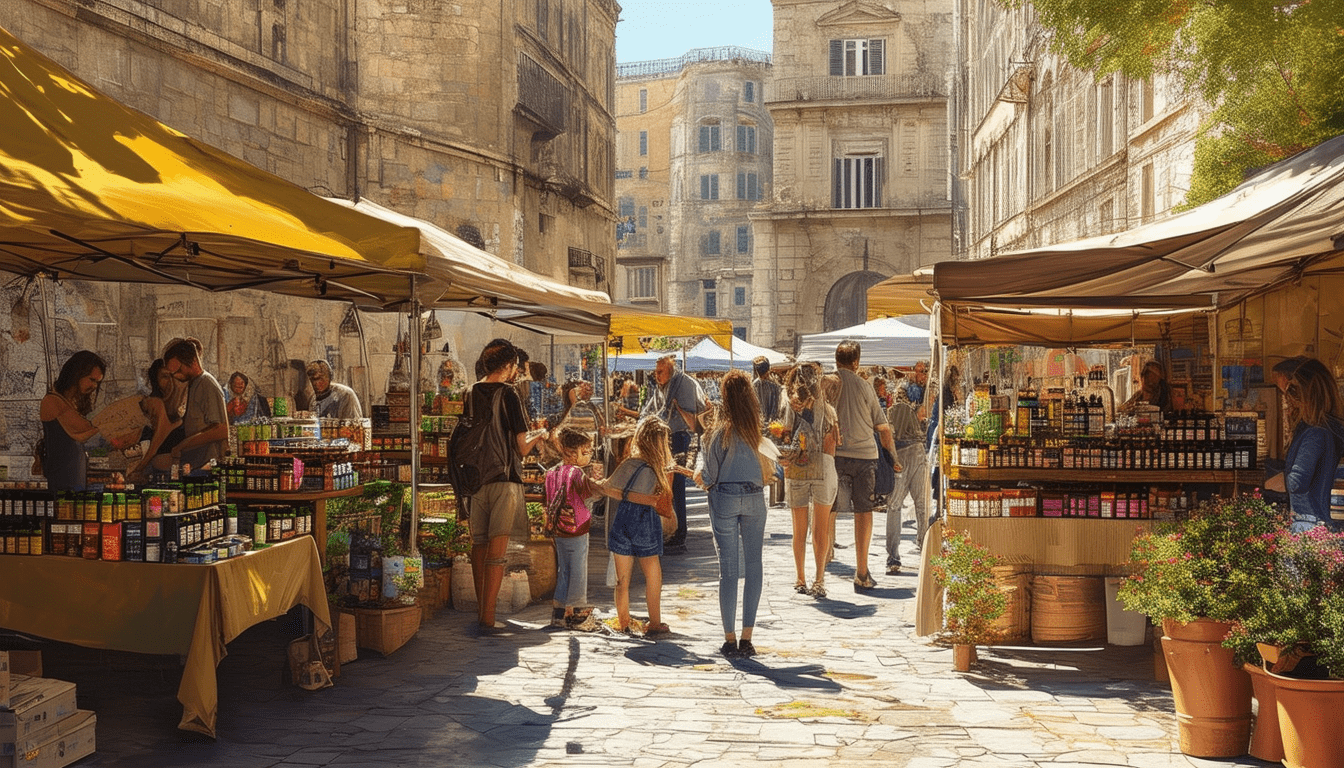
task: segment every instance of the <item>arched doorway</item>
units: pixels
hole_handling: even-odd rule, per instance
[[[823,318],[823,331],[830,331],[863,323],[867,320],[867,311],[866,290],[886,278],[879,273],[865,270],[850,273],[837,280],[828,293],[825,304]]]

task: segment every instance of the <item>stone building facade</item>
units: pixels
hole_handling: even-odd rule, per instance
[[[1121,231],[1165,216],[1184,199],[1193,163],[1194,139],[1204,110],[1166,77],[1137,82],[1116,74],[1099,79],[1072,67],[1047,50],[1032,7],[1006,11],[993,0],[956,0],[957,69],[954,78],[955,161],[967,195],[958,207],[956,242],[959,257],[976,258]]]
[[[10,0],[0,5],[0,25],[112,97],[183,132],[321,195],[365,198],[437,224],[510,261],[578,286],[608,290],[615,253],[613,231],[614,45],[619,6],[612,0],[189,0]],[[222,375],[249,366],[264,368],[259,382],[271,393],[305,384],[289,375],[293,363],[324,356],[342,358],[336,374],[379,403],[391,361],[396,318],[365,317],[368,350],[337,333],[345,307],[252,292],[218,295],[144,285],[57,285],[50,304],[59,317],[52,355],[57,367],[74,349],[97,349],[111,362],[104,394],[128,394],[143,384],[143,372],[165,339],[187,333],[207,341],[207,369]],[[0,384],[0,399],[8,425],[28,423],[48,377],[35,334],[22,343],[11,335],[0,340],[0,362],[21,367]],[[469,362],[490,335],[521,336],[520,343],[544,349],[545,337],[493,328],[489,321],[439,313],[457,356]]]
[[[774,64],[766,89],[766,104],[775,127],[773,189],[767,205],[752,214],[755,242],[752,342],[792,352],[797,335],[842,327],[866,320],[865,290],[876,281],[951,257],[951,213],[946,79],[951,66],[952,4],[937,0],[774,0]]]
[[[730,318],[737,334],[745,340],[752,326],[754,239],[748,214],[763,202],[771,185],[773,129],[763,102],[763,88],[769,73],[769,54],[737,48],[697,49],[677,59],[624,63],[618,66],[616,199],[618,211],[618,300],[649,305],[677,314]]]

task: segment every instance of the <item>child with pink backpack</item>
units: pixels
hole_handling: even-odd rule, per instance
[[[599,487],[588,479],[585,470],[592,462],[594,450],[590,434],[565,426],[557,436],[563,462],[547,473],[545,480],[547,534],[553,537],[557,567],[551,627],[560,628],[576,626],[587,618],[591,608],[587,600],[587,579],[591,514],[587,501],[601,494]]]

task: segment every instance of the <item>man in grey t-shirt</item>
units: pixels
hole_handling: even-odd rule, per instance
[[[307,365],[306,373],[313,388],[316,398],[315,410],[320,418],[330,418],[346,420],[362,419],[362,408],[357,395],[349,386],[332,382],[332,372],[327,362],[323,360],[314,360]]]
[[[877,505],[874,496],[876,462],[879,456],[877,438],[893,457],[895,452],[890,428],[872,385],[857,375],[861,349],[858,342],[846,339],[838,345],[836,351],[837,372],[841,381],[841,391],[836,407],[841,434],[841,444],[836,451],[835,460],[838,482],[838,491],[834,508],[837,515],[851,510],[854,515],[856,566],[854,585],[856,591],[871,589],[876,586],[868,567],[868,552],[873,530],[872,514]],[[898,462],[893,461],[893,469],[898,472],[902,470]]]
[[[675,356],[668,354],[656,361],[654,376],[655,384],[641,413],[641,417],[652,415],[660,417],[669,427],[671,448],[674,457],[681,463],[693,440],[696,419],[707,409],[705,396],[698,383],[690,377],[676,371]],[[674,473],[672,478],[673,506],[677,522],[677,530],[667,544],[665,554],[684,554],[687,529],[686,500],[686,477],[679,473]]]
[[[182,340],[172,344],[164,353],[165,370],[178,381],[189,384],[183,421],[185,438],[172,449],[172,456],[175,463],[189,464],[193,469],[199,469],[211,460],[222,459],[226,453],[228,440],[228,421],[226,404],[222,389],[216,379],[202,368],[196,346],[189,340]]]

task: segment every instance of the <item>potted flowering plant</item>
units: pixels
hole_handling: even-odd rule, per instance
[[[1000,634],[992,625],[1007,609],[1007,596],[996,584],[993,569],[1001,564],[1001,558],[974,542],[966,531],[947,530],[944,535],[941,552],[931,560],[934,579],[945,591],[944,626],[941,638],[954,644],[954,665],[958,671],[966,671],[975,659],[975,645],[994,642]]]
[[[1281,531],[1267,539],[1271,558],[1264,564],[1262,597],[1249,611],[1238,617],[1224,644],[1235,652],[1252,676],[1263,722],[1258,721],[1251,753],[1262,759],[1284,762],[1287,766],[1344,765],[1344,741],[1338,737],[1344,729],[1344,534],[1331,533],[1322,526],[1302,532]],[[1262,724],[1267,732],[1272,721],[1275,733],[1261,734]]]
[[[1274,537],[1287,526],[1287,515],[1255,494],[1207,501],[1173,523],[1136,537],[1131,553],[1132,575],[1120,586],[1119,597],[1127,607],[1161,621],[1164,632],[1162,643],[1177,710],[1181,752],[1198,757],[1230,757],[1246,754],[1250,736],[1251,680],[1235,663],[1233,652],[1221,646],[1234,621],[1250,613],[1261,598],[1265,584],[1266,565],[1274,559]]]

